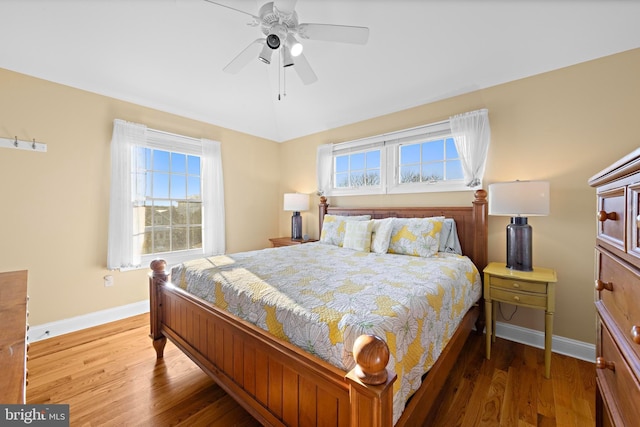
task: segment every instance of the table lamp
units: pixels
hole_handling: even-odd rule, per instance
[[[284,211],[293,211],[291,222],[291,236],[292,240],[298,239],[302,239],[302,219],[299,211],[306,211],[309,207],[309,195],[300,193],[284,193]]]
[[[510,216],[511,220],[506,229],[507,249],[507,268],[522,271],[532,271],[532,228],[527,222],[527,216],[545,216],[549,214],[549,181],[518,181],[496,183],[489,185],[489,204],[488,211],[489,215]]]

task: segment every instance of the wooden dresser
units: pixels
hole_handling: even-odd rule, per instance
[[[589,181],[589,185],[597,188],[597,233],[595,253],[596,268],[595,275],[595,301],[597,313],[596,374],[596,426],[625,426],[638,425],[640,418],[640,196],[640,148],[632,153],[595,175]]]
[[[26,379],[26,362],[27,344],[26,340],[27,320],[27,271],[10,272],[0,273],[0,320],[2,324],[0,328],[0,404],[25,404]]]

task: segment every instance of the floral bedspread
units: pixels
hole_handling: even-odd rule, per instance
[[[420,386],[422,376],[430,369],[455,331],[458,324],[469,309],[481,297],[481,284],[479,272],[467,257],[441,253],[429,258],[401,255],[359,252],[318,242],[204,258],[180,264],[172,269],[172,282],[189,292],[256,325],[347,372],[355,366],[351,351],[354,341],[360,334],[375,334],[386,340],[391,352],[388,368],[399,375],[394,387],[394,424],[400,416],[407,400]]]

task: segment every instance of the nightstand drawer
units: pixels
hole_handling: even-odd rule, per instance
[[[547,299],[546,295],[540,295],[529,293],[510,291],[492,287],[491,292],[491,298],[492,300],[532,307],[546,308],[547,304]]]
[[[527,281],[513,278],[504,278],[492,276],[491,279],[491,285],[492,289],[499,288],[528,292],[540,293],[541,294],[546,294],[547,290],[547,284],[545,283]]]

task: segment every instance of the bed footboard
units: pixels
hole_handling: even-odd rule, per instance
[[[163,358],[163,353],[167,338],[161,332],[161,317],[162,312],[160,303],[161,297],[159,293],[159,288],[156,284],[168,282],[168,275],[166,271],[166,262],[163,260],[153,260],[150,265],[152,271],[149,278],[150,312],[150,336],[153,341],[153,346],[156,352],[158,359]]]
[[[361,336],[354,347],[354,357],[359,365],[347,373],[283,341],[276,339],[256,326],[237,318],[169,283],[164,260],[151,262],[150,287],[150,334],[158,358],[162,358],[167,337],[199,366],[263,425],[282,426],[286,425],[321,426],[363,426],[380,427],[393,425],[393,384],[397,376],[385,368],[390,357],[388,347],[379,337]]]

